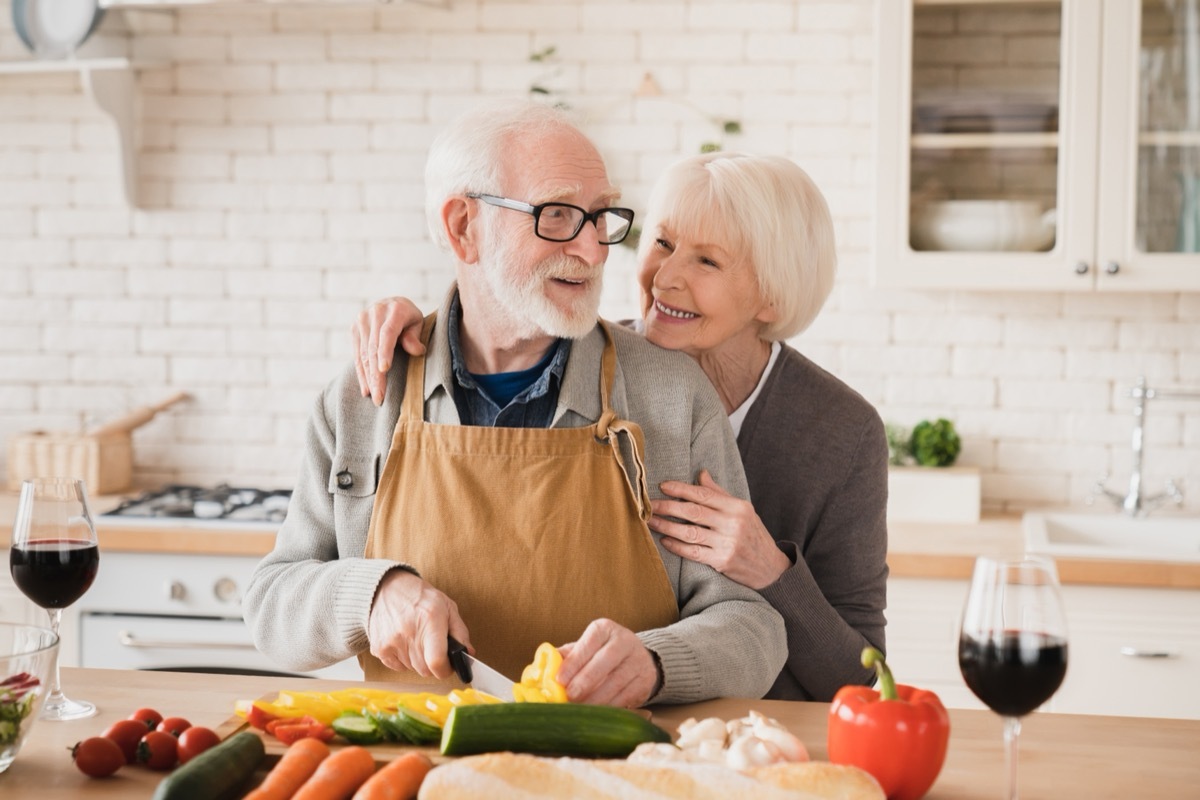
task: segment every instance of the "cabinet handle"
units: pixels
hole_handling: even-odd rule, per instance
[[[1105,272],[1110,275],[1114,275],[1118,274],[1120,270],[1120,266],[1118,262],[1114,261],[1108,261],[1105,266]]]
[[[241,650],[255,650],[256,646],[252,644],[225,642],[211,642],[178,640],[142,639],[127,631],[121,630],[118,635],[118,640],[122,646],[139,649],[218,649]]]
[[[1120,653],[1124,656],[1149,659],[1170,659],[1179,657],[1179,651],[1164,649],[1148,649],[1131,646],[1124,646],[1120,648]]]
[[[1078,275],[1086,275],[1090,269],[1090,265],[1084,261],[1080,261],[1075,264],[1074,268],[1074,272]]]

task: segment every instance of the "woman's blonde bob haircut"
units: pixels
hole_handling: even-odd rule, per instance
[[[729,252],[747,258],[755,272],[763,297],[775,308],[776,320],[765,325],[760,335],[766,341],[785,340],[805,330],[816,317],[832,290],[836,269],[835,235],[828,206],[820,190],[801,168],[787,158],[718,152],[686,158],[670,166],[656,183],[650,197],[639,250],[643,257],[663,225],[684,237],[719,244]]]

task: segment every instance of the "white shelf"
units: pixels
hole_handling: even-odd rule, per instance
[[[98,57],[93,58],[46,60],[0,61],[0,75],[42,74],[76,72],[80,74],[84,90],[100,110],[112,121],[118,136],[123,193],[127,204],[136,208],[138,179],[136,96],[134,74],[137,69],[164,66],[156,63],[135,63],[125,57]]]
[[[1058,134],[1054,132],[1012,132],[1008,133],[928,133],[911,135],[911,144],[914,149],[951,149],[1052,148],[1058,146]]]

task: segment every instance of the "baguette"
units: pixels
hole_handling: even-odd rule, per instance
[[[782,763],[739,772],[722,765],[693,763],[646,764],[617,760],[592,760],[569,758],[549,758],[510,753],[496,753],[462,758],[431,770],[420,789],[419,800],[477,800],[481,798],[504,798],[508,800],[542,800],[546,798],[588,800],[665,800],[672,797],[693,800],[724,800],[747,796],[759,800],[885,800],[885,796],[875,779],[861,769],[824,762]]]

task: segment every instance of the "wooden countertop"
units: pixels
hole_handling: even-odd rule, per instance
[[[1024,543],[1019,514],[985,516],[977,523],[935,523],[889,522],[889,563],[892,577],[969,579],[976,556],[983,554],[1020,554]],[[273,548],[275,532],[261,529],[169,527],[104,521],[97,527],[101,550],[183,554],[263,556]],[[1075,584],[1200,589],[1200,564],[1072,558],[1057,558],[1060,580],[1065,584]],[[12,492],[0,494],[0,543],[7,544],[16,507],[16,497]],[[92,497],[93,512],[97,514],[118,504],[122,496]]]
[[[259,697],[301,683],[304,689],[342,688],[347,682],[299,681],[276,678],[63,668],[62,677],[66,694],[95,702],[101,711],[90,719],[61,723],[38,721],[12,767],[0,777],[0,795],[7,799],[148,798],[163,774],[126,766],[111,778],[98,780],[85,777],[72,766],[67,750],[76,741],[97,734],[138,707],[151,706],[167,714],[183,716],[195,724],[216,728],[231,714],[236,700]],[[1194,798],[1200,782],[1200,721],[1063,715],[1035,713],[1026,719],[1021,736],[1020,780],[1022,796],[1034,798],[1080,797],[1121,800],[1134,797]],[[994,800],[1003,785],[1004,766],[1001,719],[989,712],[951,709],[952,731],[946,764],[928,799]],[[752,707],[784,723],[805,742],[814,760],[825,758],[827,704],[735,699],[725,699],[692,705],[654,708],[654,721],[672,732],[688,716],[741,717]]]

